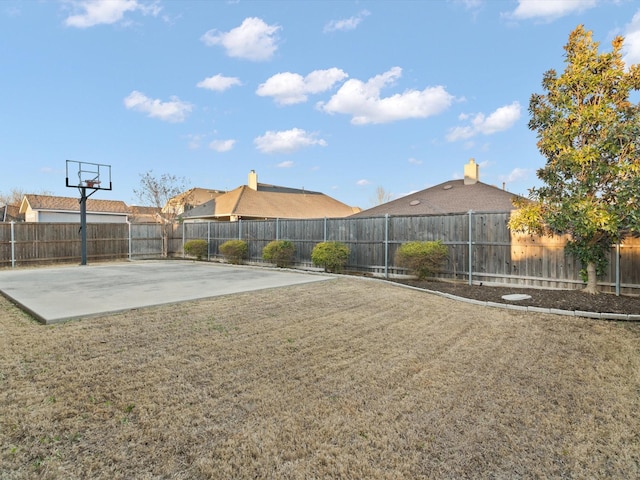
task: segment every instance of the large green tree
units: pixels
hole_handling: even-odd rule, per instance
[[[607,251],[631,232],[640,232],[640,104],[631,102],[631,95],[640,88],[640,65],[625,66],[622,56],[623,37],[616,37],[612,42],[612,50],[607,53],[598,52],[599,43],[592,40],[592,33],[580,25],[570,35],[565,50],[566,69],[559,77],[554,69],[544,73],[542,85],[546,93],[531,95],[529,109],[531,116],[529,128],[537,133],[539,151],[547,160],[545,166],[536,172],[543,186],[531,190],[530,198],[533,202],[522,206],[509,222],[512,229],[540,234],[568,234],[570,238],[566,248],[581,261],[583,278],[587,283],[585,291],[597,293],[597,277],[607,266]]]

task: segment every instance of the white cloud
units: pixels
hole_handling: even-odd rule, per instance
[[[624,46],[625,53],[624,60],[627,67],[631,65],[640,63],[640,9],[633,17],[630,23],[626,26],[625,30],[624,39],[625,39]]]
[[[531,171],[527,169],[516,167],[507,175],[500,176],[500,180],[506,183],[513,182],[524,179],[528,177]]]
[[[361,179],[356,182],[356,185],[361,186],[366,186],[372,183],[369,180],[365,179]]]
[[[446,137],[448,141],[452,142],[458,140],[467,139],[475,135],[476,133],[472,127],[468,126],[464,127],[455,127],[449,130],[449,132]]]
[[[416,159],[412,157],[408,159],[409,164],[420,165],[424,162],[422,160]]]
[[[192,111],[193,107],[190,103],[181,101],[176,97],[171,97],[171,101],[163,102],[157,99],[153,99],[149,98],[139,91],[132,91],[124,100],[125,108],[145,113],[150,117],[174,123],[183,122],[187,115]]]
[[[521,111],[521,105],[516,101],[511,104],[499,108],[491,114],[486,119],[480,114],[475,117],[473,121],[474,126],[483,134],[488,135],[511,128],[520,117]]]
[[[241,81],[235,77],[226,77],[220,74],[218,74],[211,77],[208,77],[201,81],[196,84],[197,87],[204,88],[210,90],[217,91],[221,92],[236,85],[241,85]]]
[[[277,164],[278,169],[279,168],[290,168],[294,166],[294,162],[292,161],[284,161]]]
[[[333,87],[338,82],[349,76],[343,70],[336,68],[331,68],[324,70],[316,70],[310,73],[305,77],[295,73],[287,72],[279,73],[272,76],[256,90],[256,94],[260,96],[270,96],[274,98],[275,102],[281,105],[290,105],[305,102],[308,94],[320,93]]]
[[[225,140],[214,140],[209,143],[209,148],[218,152],[221,153],[229,151],[235,146],[236,140],[230,139]]]
[[[75,11],[79,11],[80,13],[73,14],[66,18],[65,25],[80,28],[86,28],[101,24],[112,24],[120,22],[123,20],[125,13],[130,12],[138,11],[146,15],[158,15],[161,9],[157,2],[149,3],[144,3],[137,0],[81,0],[70,2]]]
[[[466,114],[461,114],[458,119],[463,120],[471,119],[471,125],[453,127],[446,136],[446,139],[451,142],[470,138],[479,134],[488,135],[509,129],[513,126],[520,117],[521,113],[521,105],[516,101],[511,104],[499,108],[492,113],[487,118],[484,114],[479,113],[472,117]]]
[[[589,9],[595,7],[597,2],[596,0],[519,0],[516,9],[506,16],[515,19],[540,19],[550,21],[575,13],[579,13]]]
[[[382,88],[391,84],[401,77],[402,69],[398,67],[394,67],[388,71],[369,79],[366,83],[356,79],[351,79],[344,83],[336,94],[326,103],[321,102],[317,105],[319,109],[329,114],[338,113],[352,115],[351,123],[358,125],[373,123],[378,124],[413,118],[424,118],[441,113],[450,106],[454,98],[442,86],[430,87],[421,91],[415,90],[407,90],[400,94],[396,94],[382,99],[380,93]]]
[[[228,56],[256,61],[270,60],[277,48],[277,38],[276,34],[281,27],[274,25],[268,25],[262,19],[254,17],[249,17],[244,20],[241,25],[227,32],[218,32],[216,29],[207,31],[200,39],[208,46],[222,45],[226,50]]]
[[[370,15],[370,12],[366,10],[363,10],[356,15],[346,19],[336,20],[332,20],[326,24],[323,30],[326,34],[328,32],[339,31],[345,31],[354,30],[362,21],[366,16]]]
[[[309,133],[304,130],[298,128],[294,128],[286,131],[268,131],[262,136],[255,138],[254,142],[258,150],[264,153],[291,153],[304,148],[318,145],[321,146],[327,146],[327,142],[323,139],[318,139],[316,133]]]

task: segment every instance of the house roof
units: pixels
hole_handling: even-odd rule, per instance
[[[358,210],[322,193],[264,184],[258,184],[256,190],[244,185],[221,195],[205,203],[190,210],[182,216],[186,219],[224,219],[228,217],[253,218],[307,218],[346,217]]]
[[[508,212],[514,209],[512,198],[520,196],[481,182],[465,185],[465,180],[451,180],[426,189],[360,212],[354,215],[358,217],[368,217],[388,215],[415,215],[465,213],[471,210],[482,212]]]
[[[178,205],[183,205],[196,206],[206,202],[227,192],[220,190],[195,187],[179,194],[169,199],[168,203]]]
[[[2,205],[0,208],[0,222],[4,222],[19,221],[24,220],[24,215],[20,215],[19,209],[19,205]]]
[[[79,199],[70,197],[61,197],[45,195],[27,194],[24,197],[20,206],[20,213],[24,214],[29,206],[33,210],[42,210],[64,212],[80,212],[80,206]],[[127,206],[123,201],[105,200],[99,200],[87,198],[86,208],[87,212],[96,213],[104,213],[120,215],[126,215],[130,212]]]
[[[133,205],[128,207],[129,213],[133,215],[146,215],[153,216],[159,214],[162,210],[156,207],[142,206],[137,206]]]
[[[133,223],[157,223],[160,218],[161,209],[156,207],[142,206],[128,206],[129,214],[128,220]]]

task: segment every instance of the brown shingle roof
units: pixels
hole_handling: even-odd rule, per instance
[[[194,187],[169,199],[168,203],[178,205],[187,205],[191,207],[199,205],[204,203],[225,193],[224,191],[219,190]]]
[[[129,206],[128,209],[129,213],[133,215],[158,215],[162,210],[156,207],[141,206],[137,206]]]
[[[257,191],[245,186],[241,186],[189,211],[184,214],[184,219],[207,219],[224,218],[235,216],[242,218],[306,218],[345,217],[351,215],[355,210],[351,207],[322,193],[259,184]]]
[[[28,205],[33,210],[44,210],[55,211],[80,212],[79,198],[63,197],[44,195],[27,194],[24,197],[20,207],[20,213],[25,213]],[[122,214],[126,215],[128,212],[128,207],[123,201],[105,200],[100,200],[88,198],[86,204],[87,212]]]
[[[479,212],[509,212],[515,208],[512,203],[512,199],[519,196],[496,187],[479,182],[469,185],[464,185],[464,180],[452,180],[363,211],[353,215],[359,217],[367,217],[388,215],[413,215],[436,214],[465,213],[471,210]]]
[[[159,216],[162,210],[156,207],[142,206],[128,206],[129,216],[129,221],[133,223],[155,223],[159,220]]]
[[[24,219],[24,215],[21,215],[19,210],[20,210],[18,205],[4,205],[0,207],[0,222],[23,221]]]

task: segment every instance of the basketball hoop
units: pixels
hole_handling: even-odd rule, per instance
[[[66,187],[78,188],[80,195],[79,203],[80,204],[81,259],[81,265],[86,265],[87,261],[87,236],[86,229],[87,218],[86,209],[87,199],[98,190],[112,190],[111,173],[111,166],[109,165],[85,162],[81,162],[72,160],[66,160]],[[76,171],[78,180],[77,183],[70,182],[69,172]],[[105,186],[102,186],[102,182],[101,178],[105,180]],[[94,190],[87,194],[87,188]]]
[[[96,190],[112,190],[111,173],[111,166],[104,164],[66,160],[66,186],[79,189],[88,188]],[[77,182],[72,181],[71,178],[74,172],[77,176]]]

